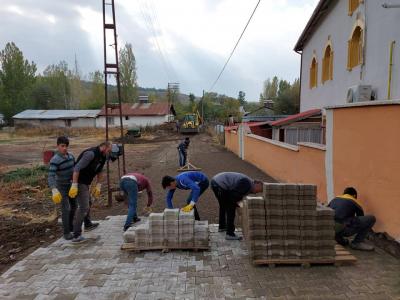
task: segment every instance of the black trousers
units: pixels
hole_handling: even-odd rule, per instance
[[[213,180],[211,180],[211,187],[219,203],[219,229],[226,229],[227,235],[234,235],[235,227],[235,217],[236,211],[237,201],[232,200],[232,198],[229,192],[223,189]]]
[[[349,237],[355,235],[356,235],[353,241],[353,243],[358,243],[364,241],[369,231],[371,231],[371,230],[374,225],[376,221],[375,217],[371,215],[367,215],[363,216],[355,217],[348,221],[344,223],[344,228],[341,232],[337,233],[337,236],[342,237]]]
[[[205,179],[205,180],[198,183],[198,185],[200,189],[200,195],[199,195],[200,197],[209,186],[209,182],[208,179]],[[201,221],[200,220],[200,218],[196,205],[194,207],[194,214],[195,220]],[[191,192],[188,197],[186,201],[187,204],[189,204],[192,198],[192,192]]]

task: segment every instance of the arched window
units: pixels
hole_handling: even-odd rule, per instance
[[[354,14],[352,13],[357,9],[359,5],[362,1],[363,0],[348,0],[348,14],[350,15]]]
[[[324,81],[332,80],[333,78],[333,51],[331,45],[329,45],[325,48],[324,55],[322,61],[322,83],[326,82]]]
[[[347,68],[350,70],[354,67],[358,65],[363,63],[363,31],[361,27],[360,26],[356,26],[354,30],[350,40],[348,42],[348,59]]]
[[[311,89],[315,87],[317,87],[317,83],[318,65],[316,57],[313,57],[312,62],[310,68],[310,80],[309,84]]]

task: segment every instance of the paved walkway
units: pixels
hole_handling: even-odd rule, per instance
[[[125,217],[121,216],[113,216],[102,222],[100,227],[86,236],[94,237],[99,234],[99,239],[77,246],[60,239],[47,248],[40,248],[10,269],[0,277],[0,299],[202,299],[224,298],[245,299],[254,298],[267,299],[400,299],[400,261],[380,251],[376,253],[356,253],[359,261],[356,265],[339,267],[329,266],[316,266],[306,269],[296,266],[284,266],[273,268],[252,266],[248,260],[244,242],[232,241],[225,241],[223,234],[216,232],[217,227],[211,226],[211,250],[203,253],[180,251],[163,254],[159,252],[136,253],[120,251],[122,241],[121,226]]]

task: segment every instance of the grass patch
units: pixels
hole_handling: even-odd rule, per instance
[[[6,173],[1,177],[2,181],[6,183],[19,182],[23,182],[28,185],[35,186],[39,185],[46,179],[48,172],[48,167],[43,165],[39,166],[35,166],[31,168],[19,168],[15,170]]]

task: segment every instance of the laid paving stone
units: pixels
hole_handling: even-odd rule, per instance
[[[120,247],[123,242],[121,228],[126,216],[113,216],[101,222],[101,226],[94,232],[85,233],[88,237],[101,236],[99,241],[80,247],[68,246],[69,242],[60,239],[46,248],[40,248],[0,276],[0,299],[200,299],[322,299],[372,299],[400,299],[399,277],[400,271],[400,261],[379,250],[375,253],[353,252],[359,259],[358,263],[352,266],[335,267],[331,266],[314,266],[308,269],[297,267],[277,267],[273,269],[262,266],[254,266],[250,263],[244,242],[226,241],[223,234],[218,233],[218,225],[209,225],[211,250],[206,252],[174,251],[164,254],[158,251],[135,253],[121,251]]]

